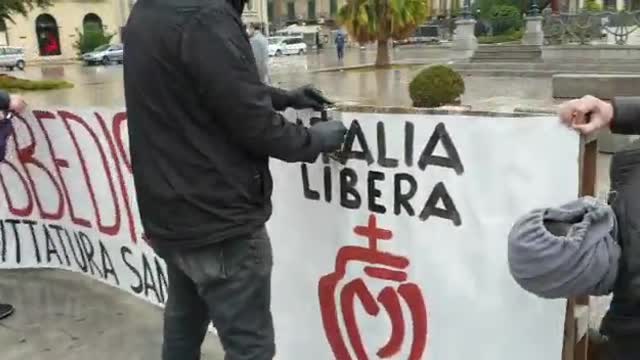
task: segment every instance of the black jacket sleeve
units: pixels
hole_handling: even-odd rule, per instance
[[[269,90],[272,101],[272,104],[275,110],[282,111],[289,107],[289,96],[287,91],[285,90],[273,87],[269,87]]]
[[[617,134],[640,135],[640,97],[617,97],[612,100],[614,114],[611,126],[611,131]]]
[[[8,92],[1,90],[0,91],[0,109],[1,111],[5,111],[9,109],[10,107],[10,96]]]
[[[305,127],[288,121],[280,114],[275,111],[272,96],[275,93],[275,102],[282,101],[273,90],[260,81],[250,45],[239,18],[228,8],[218,6],[201,12],[193,17],[185,27],[182,38],[181,57],[197,88],[203,104],[207,106],[213,121],[219,122],[223,129],[227,130],[230,137],[244,149],[255,156],[271,156],[288,162],[303,161],[311,162],[315,160],[321,151],[321,145]]]

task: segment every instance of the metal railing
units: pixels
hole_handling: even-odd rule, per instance
[[[595,41],[602,41],[612,35],[616,45],[627,45],[630,35],[640,28],[640,11],[611,11],[591,12],[583,11],[576,13],[563,13],[553,14],[548,9],[543,12],[543,29],[546,45],[574,43],[585,45],[591,44]]]

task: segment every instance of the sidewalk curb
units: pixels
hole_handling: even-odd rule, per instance
[[[370,68],[374,67],[375,63],[367,63],[369,64],[349,65],[350,66],[335,67],[323,68],[310,71],[312,73],[338,72],[343,71],[354,70]]]
[[[556,114],[556,110],[551,108],[529,108],[517,107],[512,111],[515,113],[524,113],[538,115],[551,115]]]
[[[78,60],[68,59],[70,60],[35,60],[27,62],[27,66],[58,66],[71,65],[82,64],[82,61]]]
[[[470,63],[468,59],[450,58],[437,58],[432,59],[410,59],[395,61],[391,62],[391,66],[425,66],[441,64],[449,66],[458,72],[465,76],[490,77],[513,77],[536,78],[549,78],[557,74],[575,73],[582,74],[590,74],[625,75],[637,75],[638,71],[635,69],[618,69],[614,68],[608,69],[590,69],[580,68],[581,63],[574,63],[575,69],[569,70],[559,65],[556,69],[553,62],[541,63],[547,66],[530,66],[525,63],[519,64],[520,68],[505,68],[503,63],[494,63],[490,66],[486,63],[478,63],[477,68],[474,68],[474,63]],[[365,64],[351,65],[346,66],[322,68],[309,71],[311,73],[317,73],[340,72],[354,70],[366,69],[375,70],[374,63],[369,63]],[[514,65],[511,63],[505,63],[509,65]]]
[[[396,61],[392,61],[391,66],[397,65],[404,66],[409,66],[416,65],[414,66],[427,65],[444,64],[449,62],[453,62],[457,61],[453,59],[441,58],[436,59],[423,60],[417,59],[409,59]],[[375,69],[375,63],[366,63],[368,64],[348,65],[349,66],[323,68],[310,71],[312,73],[339,72],[344,71],[364,69],[369,69],[367,68]]]

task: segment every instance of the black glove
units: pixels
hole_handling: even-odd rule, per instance
[[[329,105],[333,105],[333,102],[326,98],[321,91],[310,85],[308,85],[292,90],[288,94],[289,99],[288,106],[295,109],[312,109],[319,112]]]
[[[322,152],[332,152],[340,149],[344,142],[347,129],[340,121],[324,121],[316,124],[309,129],[310,132],[313,138],[320,142]]]

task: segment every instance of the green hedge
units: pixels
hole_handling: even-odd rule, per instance
[[[115,34],[113,33],[107,33],[96,24],[90,23],[84,26],[83,32],[76,30],[78,39],[76,41],[73,45],[79,56],[92,51],[99,47],[110,43]]]
[[[585,0],[583,8],[584,11],[591,12],[598,12],[602,11],[602,6],[595,0]]]
[[[30,80],[17,78],[6,75],[0,75],[0,89],[11,91],[20,90],[28,91],[49,90],[69,88],[73,87],[73,84],[62,80]]]
[[[491,8],[490,20],[492,25],[493,34],[498,35],[510,34],[515,31],[519,31],[523,25],[523,19],[520,11],[517,7],[510,5],[497,5]]]
[[[484,36],[478,37],[478,43],[483,44],[494,44],[512,42],[518,42],[522,39],[524,32],[521,30],[515,31],[511,33],[507,34],[492,36]]]

